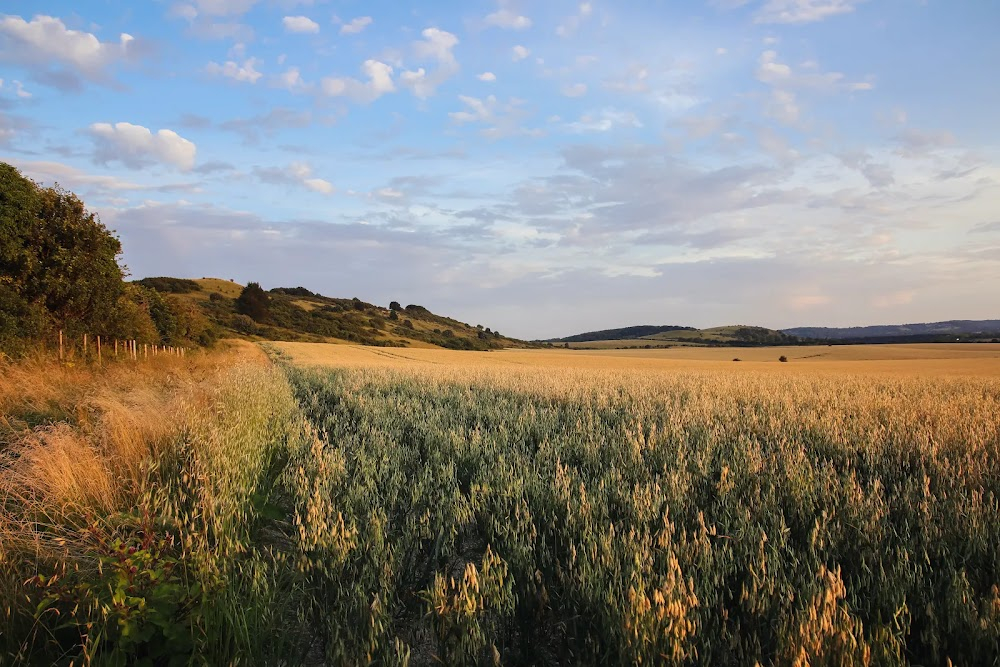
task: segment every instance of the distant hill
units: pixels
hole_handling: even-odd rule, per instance
[[[674,331],[696,331],[691,327],[665,325],[661,326],[649,325],[640,325],[622,328],[589,332],[558,339],[551,339],[544,342],[556,342],[560,343],[571,342],[582,342],[612,340],[621,340],[636,339],[648,336]]]
[[[156,277],[135,281],[140,285],[196,306],[222,334],[258,340],[283,340],[317,342],[346,342],[374,346],[439,347],[452,349],[485,350],[537,345],[503,336],[489,327],[474,326],[434,313],[419,305],[402,305],[394,302],[387,308],[352,298],[337,298],[321,295],[303,287],[275,288],[264,293],[265,308],[253,318],[241,312],[237,302],[245,286],[230,281],[213,278],[192,279]]]
[[[543,342],[579,348],[615,348],[696,346],[765,346],[801,344],[801,340],[793,335],[765,328],[745,325],[736,325],[703,329],[670,325],[660,326],[645,325],[591,332]]]
[[[951,335],[962,337],[974,336],[991,337],[1000,336],[1000,320],[954,320],[942,322],[895,325],[883,325],[841,328],[815,327],[800,327],[782,330],[784,333],[808,339],[837,340],[877,338],[889,338],[910,337],[933,338]]]

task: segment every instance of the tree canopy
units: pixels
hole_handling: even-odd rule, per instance
[[[176,343],[185,332],[200,336],[204,327],[185,313],[178,313],[176,305],[163,299],[152,289],[125,283],[126,268],[118,262],[123,248],[118,237],[102,223],[96,213],[88,210],[80,198],[59,186],[43,187],[25,177],[12,165],[0,161],[0,351],[15,352],[62,329],[71,337],[82,333],[135,339],[145,342]]]
[[[236,301],[236,309],[238,313],[246,315],[252,318],[255,322],[262,323],[267,322],[270,318],[269,298],[267,294],[257,282],[249,282],[243,289]]]

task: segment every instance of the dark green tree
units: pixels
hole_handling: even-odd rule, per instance
[[[235,306],[237,312],[248,316],[258,323],[266,322],[270,320],[270,307],[269,298],[267,294],[257,282],[249,282],[236,300]]]
[[[117,237],[102,224],[95,213],[88,211],[77,196],[59,187],[43,188],[23,176],[10,164],[0,163],[0,255],[2,299],[15,302],[15,308],[36,317],[44,311],[51,328],[61,328],[73,333],[114,334],[110,324],[124,290],[124,268],[117,263],[122,247]]]

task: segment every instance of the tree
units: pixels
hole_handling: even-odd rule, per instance
[[[265,322],[270,319],[270,309],[269,298],[258,282],[249,282],[236,300],[235,306],[238,313],[248,316],[258,323]]]
[[[400,303],[396,301],[392,301],[389,305],[389,309],[394,312],[402,310],[402,307]]]
[[[37,314],[44,311],[51,327],[96,334],[116,333],[110,326],[120,298],[124,292],[124,268],[117,263],[122,248],[119,239],[102,224],[95,213],[88,211],[77,196],[59,187],[43,188],[23,176],[10,164],[0,163],[0,263],[4,268],[0,283],[5,289],[4,300],[20,302],[16,307]]]

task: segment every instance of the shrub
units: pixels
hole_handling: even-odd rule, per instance
[[[779,357],[778,361],[781,362],[788,362],[788,360],[786,356],[783,355]]]
[[[195,280],[169,277],[150,277],[136,281],[138,284],[158,292],[174,294],[183,294],[201,291],[202,287]]]
[[[263,323],[269,321],[270,317],[270,300],[266,293],[257,282],[249,282],[236,300],[236,311],[253,319],[254,321]]]

